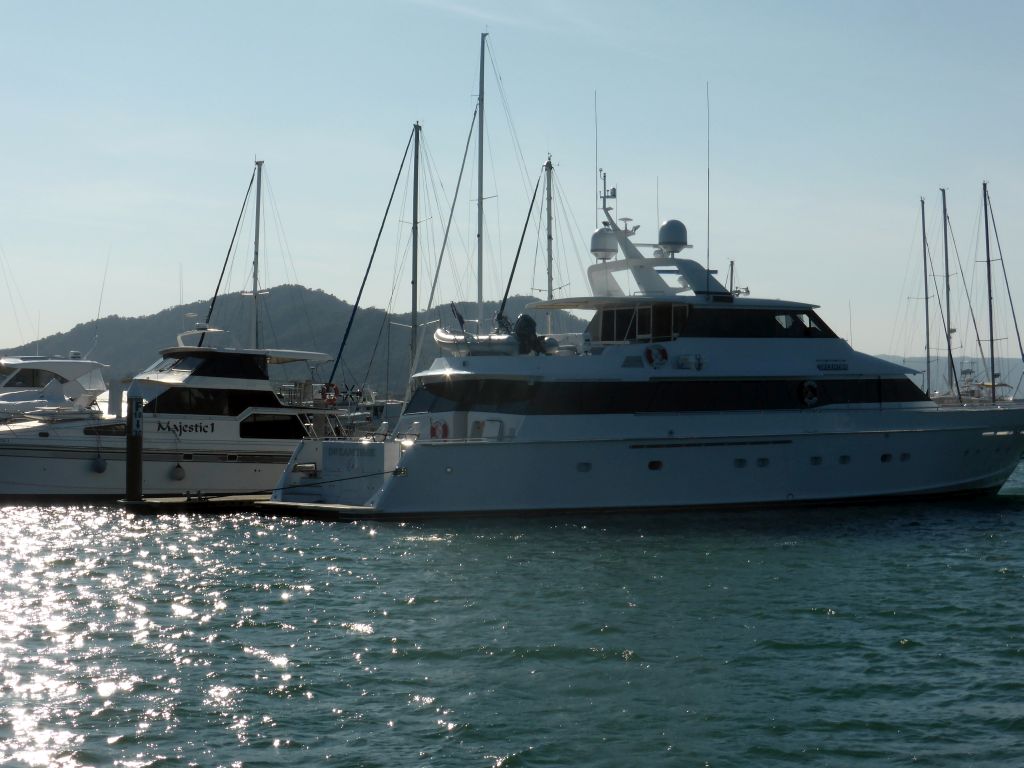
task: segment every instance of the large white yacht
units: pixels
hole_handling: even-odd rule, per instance
[[[912,370],[854,350],[825,324],[811,304],[736,296],[700,264],[677,255],[687,246],[685,226],[674,220],[661,226],[658,244],[645,247],[630,240],[636,230],[620,228],[610,217],[591,239],[596,262],[588,269],[593,296],[537,302],[532,309],[593,313],[582,339],[540,339],[522,317],[508,345],[440,332],[442,356],[414,378],[414,392],[392,434],[384,440],[302,440],[273,498],[291,506],[329,507],[354,514],[395,515],[562,510],[627,510],[796,503],[996,492],[1015,468],[1024,450],[1024,409],[1004,406],[964,408],[936,405],[907,376]]]
[[[143,399],[143,491],[148,496],[265,493],[275,486],[300,438],[316,434],[341,435],[366,426],[375,416],[357,403],[334,403],[334,390],[313,391],[301,382],[284,385],[270,380],[269,365],[322,362],[329,357],[321,353],[270,349],[236,349],[186,345],[180,344],[162,351],[160,360],[133,378],[128,393]],[[50,418],[45,415],[0,424],[0,497],[76,496],[123,497],[126,483],[126,419],[93,409],[76,417]]]

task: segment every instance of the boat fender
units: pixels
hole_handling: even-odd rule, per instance
[[[102,474],[106,471],[107,465],[106,459],[101,456],[98,456],[93,459],[91,466],[92,471],[98,474]]]
[[[186,474],[184,469],[179,462],[170,470],[169,475],[171,479],[176,481],[180,481],[184,479]]]
[[[668,353],[664,346],[655,344],[647,347],[644,352],[644,357],[648,365],[653,368],[661,368],[668,360]]]
[[[323,385],[321,389],[321,397],[326,404],[332,406],[336,403],[339,393],[339,389],[336,383],[331,382]]]
[[[813,407],[817,405],[819,401],[819,388],[817,383],[813,381],[807,381],[802,384],[801,392],[803,404],[807,407]]]
[[[430,437],[433,439],[447,440],[449,435],[449,430],[447,422],[443,419],[437,421],[431,420],[430,429]]]

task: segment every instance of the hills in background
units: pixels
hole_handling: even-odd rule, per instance
[[[6,355],[67,355],[74,349],[84,356],[109,365],[103,376],[115,386],[159,359],[161,349],[177,345],[177,335],[206,320],[209,304],[204,300],[139,317],[108,316],[21,346],[1,351]],[[325,292],[296,285],[281,285],[260,296],[261,316],[261,347],[316,351],[336,356],[353,306]],[[359,310],[335,381],[341,384],[367,386],[382,394],[402,397],[408,377],[410,350],[410,313],[388,315],[384,310],[370,307]],[[230,333],[230,338],[217,341],[218,346],[250,348],[253,342],[253,298],[236,292],[218,298],[209,325]],[[438,354],[431,334],[440,325],[457,329],[457,322],[448,305],[419,313],[419,322],[425,324],[425,338],[419,364],[425,366]],[[580,332],[585,326],[585,321],[561,311],[552,313],[554,332]],[[309,379],[309,371],[295,364],[272,371],[275,379]],[[513,321],[535,297],[509,297],[506,314]],[[318,365],[312,374],[315,382],[327,381],[333,362]],[[457,305],[464,318],[476,318],[476,304],[461,303]],[[484,317],[492,319],[497,310],[497,302],[484,302]],[[532,312],[541,333],[545,327],[544,312]]]

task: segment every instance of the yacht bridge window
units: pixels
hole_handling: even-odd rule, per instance
[[[727,338],[835,338],[836,334],[811,310],[717,307],[712,309],[688,304],[663,303],[600,310],[595,316],[588,329],[591,338],[604,344],[669,341],[681,337]]]
[[[146,404],[143,412],[151,413],[237,416],[249,407],[258,408],[279,408],[280,404],[277,398],[272,392],[261,390],[235,390],[205,389],[185,387],[171,387]]]
[[[197,376],[224,378],[265,380],[269,378],[267,359],[264,355],[229,353],[220,352],[214,355],[192,354],[178,354],[163,358],[146,369],[144,373],[175,371],[183,371],[192,373]]]
[[[66,383],[66,379],[52,372],[38,369],[13,368],[0,367],[0,386],[9,387],[42,388],[55,379],[60,383]],[[4,377],[9,377],[5,382]]]

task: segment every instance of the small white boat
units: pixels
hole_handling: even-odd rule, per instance
[[[16,356],[0,357],[0,421],[41,412],[52,414],[72,414],[90,408],[107,389],[101,371],[108,366],[95,361],[82,359],[80,353],[72,351],[68,357],[52,356]]]

